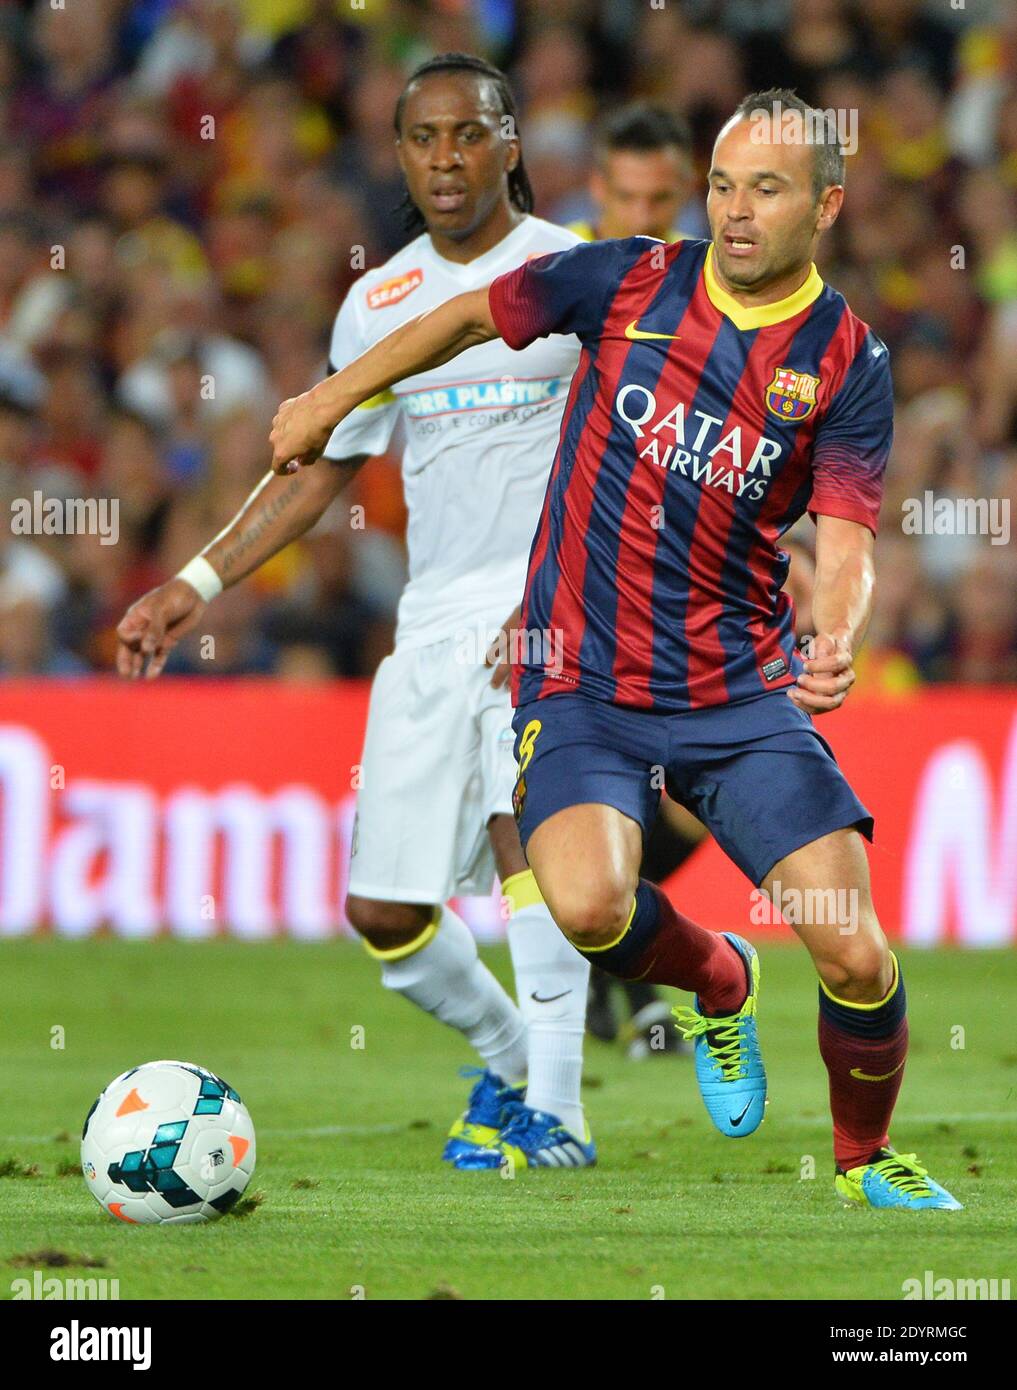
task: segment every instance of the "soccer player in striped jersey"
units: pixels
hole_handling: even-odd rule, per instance
[[[601,124],[594,139],[594,166],[588,189],[597,211],[592,221],[573,221],[568,228],[586,241],[649,235],[670,244],[682,238],[679,226],[694,189],[692,133],[685,118],[663,107],[639,102],[614,111]],[[663,794],[657,817],[646,838],[640,876],[659,884],[685,864],[708,838],[705,827],[687,808]],[[656,989],[644,980],[620,981],[631,1018],[623,1028],[630,1058],[662,1056],[685,1046],[676,1032],[659,1027],[670,1011]],[[612,1001],[612,977],[596,966],[591,970],[587,1030],[604,1041],[614,1041],[619,1031]],[[812,569],[811,556],[803,546],[786,541],[784,546],[791,560],[786,587],[793,598],[800,623],[807,618]]]
[[[597,210],[593,221],[573,221],[568,228],[587,241],[648,235],[671,244],[682,238],[679,223],[693,193],[694,179],[692,133],[684,118],[666,108],[638,102],[615,111],[601,123],[594,140],[594,166],[588,190]],[[657,817],[646,838],[640,876],[659,884],[686,863],[707,839],[705,827],[687,808],[663,795]],[[677,1032],[659,1027],[670,1011],[656,989],[645,980],[620,981],[631,1018],[623,1028],[630,1058],[661,1056],[685,1048]],[[610,991],[612,977],[596,966],[591,970],[587,1031],[604,1041],[612,1041],[619,1035]],[[810,555],[800,544],[784,543],[791,560],[786,587],[793,596],[800,620],[807,613],[812,567]]]
[[[844,202],[844,161],[832,120],[779,89],[747,97],[717,136],[709,179],[710,240],[665,246],[638,238],[589,244],[526,265],[412,323],[306,396],[282,404],[273,428],[274,467],[284,472],[317,457],[337,419],[392,382],[496,335],[518,348],[546,334],[575,333],[583,345],[529,567],[522,609],[523,630],[562,635],[555,663],[532,641],[513,670],[517,759],[516,813],[530,865],[558,925],[578,949],[612,973],[695,991],[694,1006],[677,1011],[684,1034],[695,1039],[697,1076],[708,1113],[723,1134],[746,1136],[763,1120],[767,1084],[757,1035],[758,957],[747,940],[692,923],[638,873],[644,832],[655,813],[661,781],[699,816],[752,884],[804,907],[793,923],[819,975],[819,1045],[829,1078],[837,1191],[845,1200],[870,1206],[955,1209],[960,1205],[916,1160],[891,1148],[889,1130],[906,1060],[908,1031],[903,978],[873,909],[863,838],[872,838],[873,818],[852,791],[812,718],[840,707],[854,682],[853,659],[872,611],[874,537],[892,434],[893,395],[886,347],[818,274],[813,256]],[[780,536],[807,511],[816,519],[815,636],[804,659],[796,649]],[[831,893],[851,907],[834,922],[807,908]]]

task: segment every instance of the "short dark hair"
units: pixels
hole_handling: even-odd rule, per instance
[[[772,88],[752,93],[745,97],[734,113],[734,118],[747,119],[766,114],[778,119],[780,113],[789,110],[797,112],[801,116],[807,141],[813,147],[813,190],[817,200],[824,189],[832,185],[843,185],[845,176],[845,162],[835,121],[828,112],[810,106],[792,88]],[[818,131],[820,138],[814,138]]]
[[[396,104],[394,122],[397,137],[401,137],[403,115],[410,88],[420,80],[438,73],[465,73],[491,82],[497,93],[502,115],[510,117],[518,131],[517,112],[513,91],[504,72],[479,56],[458,52],[451,52],[438,55],[422,63],[410,74]],[[508,176],[509,200],[520,210],[526,213],[533,212],[534,196],[521,154],[518,163]],[[416,236],[426,229],[426,219],[413,202],[406,187],[401,204],[406,232]]]
[[[598,158],[605,154],[620,151],[647,153],[674,147],[685,153],[691,153],[693,144],[691,128],[683,116],[666,108],[645,103],[626,105],[609,114],[599,127],[595,137],[595,150]]]

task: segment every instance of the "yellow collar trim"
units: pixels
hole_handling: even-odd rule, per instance
[[[598,235],[597,229],[590,223],[584,220],[569,222],[566,227],[585,241],[589,242],[605,239]],[[664,239],[667,244],[674,244],[684,239],[685,234],[677,229],[671,228]]]
[[[747,307],[738,303],[718,282],[713,266],[713,244],[707,250],[703,273],[706,292],[713,306],[727,316],[740,331],[747,331],[777,324],[796,315],[815,301],[823,291],[824,283],[813,262],[805,282],[789,296],[773,303],[756,307]]]

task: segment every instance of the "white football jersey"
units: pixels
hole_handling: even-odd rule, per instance
[[[499,626],[522,598],[528,557],[557,443],[564,406],[581,349],[575,336],[551,336],[516,352],[499,339],[469,349],[442,367],[408,378],[355,410],[335,429],[324,452],[331,459],[386,452],[398,422],[403,424],[402,472],[408,515],[409,579],[400,600],[396,641],[401,646],[419,646]],[[468,264],[452,263],[436,253],[426,232],[378,268],[366,273],[351,289],[336,318],[330,355],[333,370],[343,367],[401,324],[461,293],[481,288],[529,258],[570,248],[581,240],[573,232],[527,215],[499,244]]]

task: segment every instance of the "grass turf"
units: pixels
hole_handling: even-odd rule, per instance
[[[966,1205],[962,1213],[911,1214],[844,1209],[834,1197],[824,1074],[815,1043],[815,983],[805,953],[795,946],[764,949],[760,1019],[772,1095],[766,1123],[746,1141],[727,1141],[711,1128],[699,1099],[689,1058],[628,1062],[619,1050],[588,1043],[586,1101],[601,1160],[594,1170],[460,1174],[438,1161],[443,1134],[467,1094],[455,1068],[472,1060],[461,1039],[379,988],[375,963],[347,941],[325,945],[38,940],[6,942],[0,955],[0,1257],[0,1297],[11,1297],[11,1281],[33,1271],[119,1279],[121,1298],[749,1298],[898,1299],[908,1277],[1001,1278],[1016,1274],[1011,1197],[1017,1169],[1017,1031],[1005,1001],[1016,993],[1017,953],[905,952],[913,1044],[893,1138],[900,1150],[914,1151]],[[88,1195],[77,1167],[79,1128],[96,1093],[125,1067],[162,1056],[197,1061],[228,1077],[251,1109],[258,1131],[258,1168],[250,1188],[264,1197],[253,1213],[194,1228],[125,1227],[106,1216]],[[507,982],[507,953],[491,948],[486,957]],[[64,1048],[50,1046],[57,1026],[64,1030]],[[64,1271],[43,1265],[69,1256]]]

